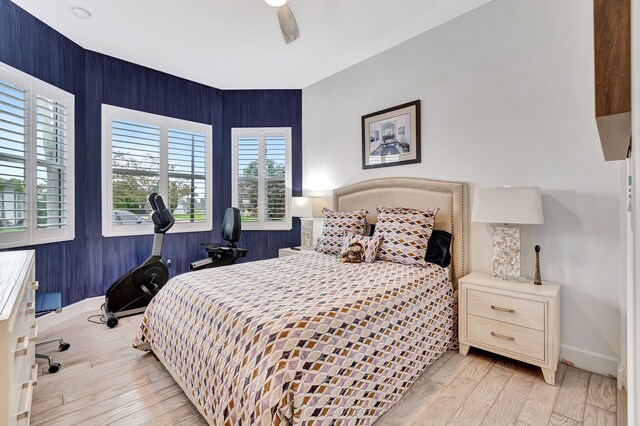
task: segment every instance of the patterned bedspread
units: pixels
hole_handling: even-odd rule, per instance
[[[341,264],[335,256],[313,253],[194,272],[175,277],[160,291],[147,308],[134,344],[140,350],[155,350],[169,363],[203,409],[210,423],[216,425],[361,425],[371,424],[397,401],[424,369],[457,343],[457,302],[449,281],[448,270],[432,264],[422,268],[381,261],[369,264]]]

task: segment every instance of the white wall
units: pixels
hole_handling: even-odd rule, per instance
[[[632,176],[633,174],[632,195],[633,199],[629,238],[632,242],[629,252],[631,260],[631,267],[627,270],[630,277],[627,281],[626,295],[627,301],[627,355],[628,425],[635,425],[640,424],[640,286],[637,281],[640,276],[640,233],[638,229],[640,222],[640,185],[638,179],[640,179],[640,162],[638,158],[638,141],[640,141],[640,0],[632,0],[632,39],[632,140],[635,141],[631,162]]]
[[[621,246],[620,267],[619,305],[620,309],[620,343],[617,388],[625,391],[628,387],[628,348],[627,344],[628,338],[627,326],[628,318],[628,304],[627,287],[633,283],[633,238],[630,238],[631,232],[631,213],[629,210],[629,187],[627,183],[628,176],[631,171],[631,161],[625,161],[625,166],[621,167],[620,178],[622,183],[620,187],[620,234],[621,238],[620,242]]]
[[[303,90],[303,184],[306,195],[316,195],[353,182],[387,176],[410,176],[468,181],[472,186],[537,185],[543,190],[545,224],[523,230],[523,275],[533,276],[533,245],[542,245],[542,278],[562,283],[562,356],[592,371],[616,374],[619,349],[620,211],[620,163],[604,163],[594,119],[593,28],[592,3],[581,0],[495,0],[490,3]],[[420,164],[363,171],[361,167],[361,115],[417,99],[422,100],[422,160]],[[470,270],[491,271],[491,237],[486,224],[471,224]]]

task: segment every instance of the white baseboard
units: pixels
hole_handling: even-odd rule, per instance
[[[64,307],[60,313],[55,313],[55,312],[44,315],[36,319],[39,331],[44,333],[52,327],[81,314],[92,312],[99,315],[101,312],[100,308],[104,302],[104,296],[97,296],[99,297],[88,298]]]
[[[560,360],[581,369],[600,374],[614,377],[618,377],[618,368],[619,360],[613,357],[594,352],[565,345],[561,345],[560,354]]]

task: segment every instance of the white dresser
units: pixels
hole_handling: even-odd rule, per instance
[[[472,273],[459,280],[459,329],[460,353],[465,356],[471,346],[489,351],[541,367],[545,381],[554,386],[559,354],[560,298],[559,285],[546,282],[541,285],[534,285],[532,281],[522,282],[506,281],[488,274]]]
[[[37,333],[37,327],[35,319],[35,292],[38,286],[35,280],[35,251],[0,252],[0,426],[11,425],[29,425],[32,394],[37,378],[37,367],[35,359],[35,340]]]

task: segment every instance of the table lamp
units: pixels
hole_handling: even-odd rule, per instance
[[[493,270],[495,275],[504,279],[511,279],[520,280],[520,260],[521,248],[519,227],[509,225],[536,224],[544,223],[540,188],[536,187],[513,187],[508,186],[500,188],[477,189],[475,195],[471,221],[498,224],[503,224],[499,226],[493,226]]]
[[[322,198],[318,197],[292,197],[291,210],[292,217],[299,217],[301,221],[301,247],[305,250],[314,250],[314,241],[313,228],[314,218],[321,216],[322,206]]]

